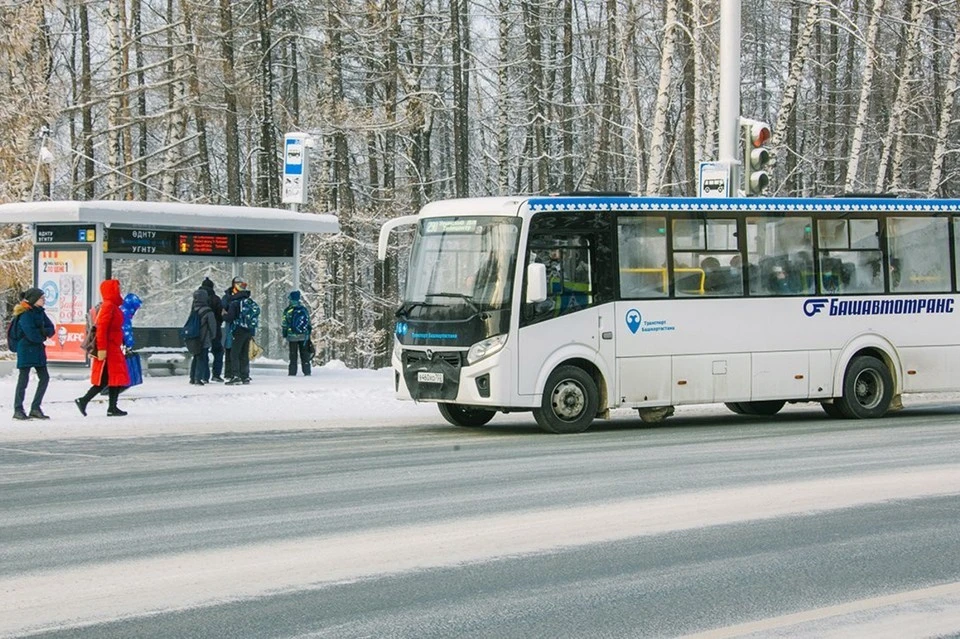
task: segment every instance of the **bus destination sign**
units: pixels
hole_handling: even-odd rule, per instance
[[[234,256],[234,236],[230,234],[205,234],[185,233],[178,235],[177,252],[182,255],[201,255]]]
[[[228,258],[241,257],[273,257],[277,258],[294,257],[294,233],[269,233],[265,234],[253,233],[213,233],[166,231],[147,229],[127,229],[109,228],[106,232],[106,241],[105,252],[112,254],[128,254],[162,256],[203,256]]]

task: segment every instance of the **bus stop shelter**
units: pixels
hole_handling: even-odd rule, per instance
[[[34,283],[45,292],[47,312],[58,331],[46,346],[49,361],[86,363],[86,355],[80,347],[88,309],[99,301],[99,281],[110,278],[119,279],[123,293],[135,293],[144,301],[132,324],[145,336],[144,328],[170,331],[182,324],[192,305],[192,294],[208,276],[221,296],[237,275],[249,283],[253,298],[261,305],[261,328],[256,338],[269,356],[280,357],[284,352],[279,326],[288,291],[300,288],[300,250],[303,233],[331,234],[340,231],[335,215],[300,213],[282,209],[160,202],[110,201],[55,201],[0,204],[0,224],[29,224],[34,236]],[[152,346],[138,343],[137,348]]]

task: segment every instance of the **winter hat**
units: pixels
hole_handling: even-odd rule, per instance
[[[40,298],[44,296],[44,292],[38,288],[31,288],[23,293],[23,299],[31,305],[35,305]]]
[[[201,288],[208,289],[212,291],[214,288],[214,283],[208,278],[210,277],[205,277],[202,282],[201,284]]]
[[[235,277],[232,281],[233,287],[241,290],[245,290],[247,288],[247,284],[242,277]]]
[[[289,298],[291,302],[295,302],[300,301],[301,293],[297,290],[293,291],[289,293]]]

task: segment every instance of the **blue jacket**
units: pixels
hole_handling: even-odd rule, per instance
[[[13,313],[17,320],[16,335],[19,339],[17,345],[17,369],[47,366],[47,359],[44,344],[46,338],[54,336],[55,328],[52,322],[47,316],[43,307],[39,306],[31,306],[22,302],[15,307]]]

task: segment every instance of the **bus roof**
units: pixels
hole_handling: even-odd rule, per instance
[[[525,207],[532,211],[553,211],[558,212],[584,210],[637,211],[680,211],[685,210],[712,213],[755,211],[759,213],[779,212],[790,213],[817,212],[868,212],[872,211],[895,212],[960,213],[960,200],[944,199],[919,199],[863,196],[859,197],[783,198],[772,197],[720,198],[673,197],[628,195],[579,195],[487,197],[439,200],[426,204],[418,214],[427,217],[458,215],[516,215]]]
[[[867,212],[872,211],[901,212],[960,213],[960,200],[859,197],[799,198],[773,198],[769,197],[735,198],[658,197],[638,196],[578,196],[538,196],[528,198],[526,202],[531,211],[616,210],[620,211],[675,210],[699,211],[713,213],[748,211],[767,212]]]

